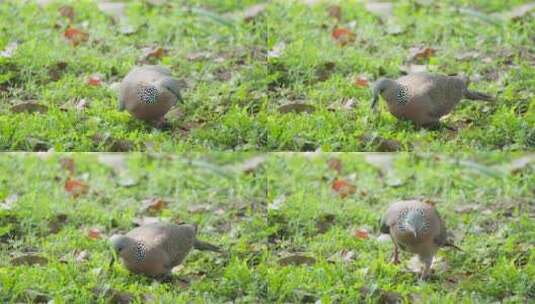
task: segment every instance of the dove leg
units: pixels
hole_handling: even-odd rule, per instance
[[[426,280],[428,277],[430,272],[431,266],[433,259],[433,257],[424,257],[420,256],[420,261],[424,263],[423,267],[422,272],[420,276],[420,280]]]
[[[396,243],[394,241],[394,246],[392,256],[391,263],[395,264],[399,264],[400,263],[399,256],[399,249]]]

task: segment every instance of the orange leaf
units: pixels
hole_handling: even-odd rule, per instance
[[[167,51],[162,47],[157,47],[155,48],[149,48],[145,49],[144,54],[144,58],[149,59],[147,58],[151,58],[151,57],[160,59],[165,55]]]
[[[154,213],[160,211],[165,208],[167,204],[165,200],[161,198],[149,198],[151,199],[147,199],[142,202],[141,210],[142,212],[146,212],[146,211]]]
[[[338,193],[342,198],[344,198],[356,192],[356,187],[346,180],[337,178],[338,179],[333,180],[331,187],[334,191]]]
[[[91,86],[100,86],[102,84],[102,80],[100,75],[97,74],[93,74],[87,79],[86,83]]]
[[[436,50],[436,49],[429,47],[414,47],[412,48],[411,49],[411,53],[409,59],[409,61],[422,61],[428,59],[435,54]]]
[[[356,238],[361,240],[365,240],[369,238],[368,231],[365,229],[358,229],[353,233]]]
[[[362,75],[356,77],[354,81],[354,85],[357,87],[365,88],[368,87],[368,80],[366,76]]]
[[[66,181],[64,185],[65,190],[70,194],[75,197],[77,197],[88,192],[88,185],[83,182],[79,180],[74,179],[70,177],[66,180]]]
[[[102,239],[102,231],[100,229],[96,228],[90,228],[87,233],[87,235],[91,240],[95,240]]]
[[[70,26],[64,31],[63,35],[68,41],[71,45],[76,46],[81,43],[87,41],[89,36],[88,34],[80,30]]]
[[[356,36],[353,32],[346,28],[334,28],[331,34],[331,35],[335,40],[337,43],[343,46],[355,41]]]

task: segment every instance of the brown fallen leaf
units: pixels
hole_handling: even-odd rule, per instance
[[[379,136],[376,136],[366,134],[359,136],[359,140],[364,143],[364,144],[373,146],[375,148],[376,152],[395,152],[401,150],[401,144],[398,140],[385,139]]]
[[[249,22],[253,21],[256,18],[264,12],[266,8],[266,4],[262,3],[254,5],[253,5],[245,9],[243,13],[243,17],[244,21]]]
[[[361,75],[354,77],[354,78],[353,82],[354,86],[361,88],[366,88],[369,86],[368,79],[365,75]]]
[[[65,214],[60,213],[50,220],[48,224],[49,232],[51,234],[55,234],[59,232],[67,222],[68,216]]]
[[[86,83],[87,84],[91,86],[101,86],[103,82],[102,79],[102,75],[97,73],[92,75],[87,78]]]
[[[352,250],[348,250],[344,249],[339,252],[336,253],[327,259],[327,261],[332,263],[336,263],[341,260],[344,263],[349,263],[352,261],[356,260],[357,256],[356,252]]]
[[[144,63],[148,63],[152,61],[150,60],[158,60],[162,58],[167,54],[167,50],[165,48],[157,46],[158,47],[147,47],[142,49],[143,53],[142,57],[140,58],[139,62]]]
[[[36,254],[26,254],[11,259],[10,263],[15,266],[26,265],[30,265],[28,266],[35,265],[45,266],[48,262],[48,259]]]
[[[336,158],[330,158],[327,163],[328,163],[329,170],[330,169],[337,172],[337,174],[341,174],[342,170],[342,162],[340,159]]]
[[[511,174],[517,174],[521,172],[523,170],[530,167],[534,167],[535,161],[535,153],[531,153],[516,159],[505,165],[497,167],[496,168],[504,171]]]
[[[67,68],[68,64],[67,62],[61,61],[54,64],[48,68],[48,74],[50,78],[52,81],[56,81],[60,79],[63,74],[64,70]]]
[[[71,22],[73,22],[75,14],[74,8],[72,6],[66,5],[62,5],[58,10],[59,14],[64,17],[65,17]]]
[[[435,49],[431,47],[419,46],[415,46],[410,49],[410,53],[408,58],[407,61],[410,62],[421,62],[427,60],[431,57],[436,53],[436,49]]]
[[[61,157],[59,160],[60,165],[62,169],[67,171],[69,174],[70,175],[74,175],[75,171],[75,162],[73,158],[71,157]]]
[[[135,296],[128,292],[120,291],[116,289],[110,288],[102,288],[96,287],[92,289],[93,294],[98,298],[108,298],[108,303],[121,304],[129,304],[135,302]]]
[[[164,199],[160,198],[149,198],[142,201],[142,204],[140,208],[140,212],[143,213],[147,212],[151,213],[155,213],[159,212],[167,207],[167,203]]]
[[[356,35],[350,30],[346,28],[339,27],[332,29],[331,35],[332,37],[339,45],[344,46],[353,42],[356,40]]]
[[[334,214],[323,214],[319,216],[319,217],[316,221],[316,226],[318,233],[322,234],[323,233],[327,232],[331,226],[335,223],[336,217]]]
[[[347,180],[343,178],[337,178],[332,181],[331,187],[341,198],[345,198],[350,195],[354,194],[356,191],[356,187]]]
[[[315,111],[315,107],[313,105],[307,104],[300,102],[293,102],[281,106],[277,109],[280,113],[284,114],[292,112],[299,113],[305,112],[307,113],[311,113]]]
[[[89,34],[83,31],[78,29],[71,26],[70,26],[63,32],[63,36],[71,45],[76,46],[82,43],[87,41],[89,37]]]
[[[279,259],[278,261],[279,265],[283,266],[294,265],[303,265],[303,264],[307,265],[311,265],[315,263],[316,261],[314,258],[306,256],[299,254],[294,254]]]
[[[48,111],[48,107],[42,104],[35,100],[29,100],[27,101],[21,102],[17,104],[12,106],[10,110],[14,113],[40,113],[42,114],[47,112]]]
[[[315,74],[319,81],[324,81],[328,79],[331,76],[335,69],[337,63],[329,61],[319,65],[316,69]]]
[[[357,239],[364,240],[365,240],[369,238],[369,234],[367,230],[362,228],[363,229],[358,229],[353,232],[353,237],[354,235]]]
[[[390,2],[385,2],[367,1],[365,5],[366,10],[371,13],[381,18],[383,21],[388,19],[393,16],[393,4]]]
[[[272,49],[269,51],[268,52],[267,57],[270,58],[279,58],[282,54],[286,48],[286,43],[282,41],[274,45]]]
[[[65,191],[74,197],[78,197],[87,193],[89,188],[87,184],[84,182],[80,180],[75,179],[69,176],[65,182],[64,187]]]
[[[87,234],[88,238],[92,240],[98,240],[103,238],[103,234],[101,230],[98,228],[95,227],[88,229]]]
[[[332,5],[328,7],[328,15],[333,18],[334,18],[339,22],[341,21],[341,17],[342,13],[341,8],[339,5]]]

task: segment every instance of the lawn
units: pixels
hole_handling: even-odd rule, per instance
[[[391,11],[377,10],[361,1],[274,1],[238,0],[136,1],[126,2],[123,13],[103,8],[99,1],[39,1],[47,4],[11,0],[0,3],[0,150],[135,151],[278,150],[369,151],[386,150],[451,151],[477,149],[486,150],[532,150],[535,141],[534,50],[535,22],[529,13],[513,19],[507,12],[529,1],[474,0],[422,1],[395,1]],[[498,96],[495,103],[463,102],[443,121],[448,128],[433,130],[419,129],[390,115],[381,100],[379,114],[371,114],[369,85],[381,76],[396,78],[407,71],[422,69],[443,74],[464,73],[472,78],[471,87]],[[144,63],[160,64],[169,67],[181,84],[184,102],[168,116],[170,128],[161,130],[155,129],[117,110],[116,85],[133,66]],[[264,2],[255,15],[246,8]],[[332,35],[337,31],[348,34],[337,40]]]
[[[233,299],[250,303],[266,297],[266,283],[254,268],[265,259],[266,219],[266,180],[264,171],[261,167],[250,173],[243,173],[241,164],[252,155],[234,153],[206,155],[159,155],[137,154],[107,156],[93,154],[55,155],[1,155],[0,161],[0,303],[20,302],[89,303],[128,303],[127,299],[160,303],[221,303]],[[174,273],[176,280],[171,283],[160,283],[138,275],[132,275],[118,262],[110,269],[111,248],[105,239],[113,234],[128,231],[140,220],[149,220],[152,216],[170,222],[198,223],[199,238],[221,246],[227,254],[192,250],[183,267]],[[45,259],[46,265],[18,265],[11,259],[23,257],[28,262],[30,253]],[[153,201],[148,205],[147,199],[161,200],[165,203]]]
[[[268,284],[268,298],[270,302],[289,303],[309,302],[324,303],[393,303],[401,298],[407,303],[527,303],[535,297],[535,248],[533,242],[535,235],[535,200],[533,167],[509,173],[504,166],[521,155],[490,153],[492,154],[430,155],[400,154],[367,156],[360,154],[336,154],[284,155],[275,157],[266,165],[269,179],[268,218],[270,234],[268,238],[269,255],[264,267]],[[462,252],[451,249],[440,250],[437,256],[434,273],[427,282],[419,282],[408,253],[402,254],[400,266],[389,264],[392,247],[391,241],[379,235],[379,220],[389,203],[414,197],[434,203]],[[297,265],[281,266],[281,259],[293,258]]]
[[[535,211],[533,157],[515,153],[459,154],[285,154],[256,155],[244,153],[179,154],[54,154],[5,154],[0,157],[0,302],[30,302],[80,303],[116,301],[123,304],[135,301],[174,303],[341,303],[372,302],[401,299],[415,303],[489,303],[493,302],[524,303],[535,296],[535,249],[533,244]],[[199,224],[199,238],[221,246],[227,253],[192,251],[183,264],[174,270],[172,282],[161,282],[130,273],[118,262],[110,268],[111,249],[106,239],[113,234],[124,232],[151,218],[167,221]],[[430,280],[419,282],[408,253],[402,254],[402,265],[395,266],[388,263],[392,246],[391,241],[378,233],[378,221],[390,202],[414,198],[434,203],[462,251],[439,250]]]

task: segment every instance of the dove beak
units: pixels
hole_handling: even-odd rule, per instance
[[[371,104],[371,109],[374,110],[376,109],[377,104],[379,97],[377,94],[374,94]]]

